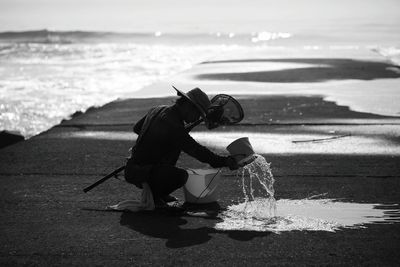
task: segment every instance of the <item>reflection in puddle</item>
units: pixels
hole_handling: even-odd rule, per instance
[[[268,211],[264,206],[265,199],[260,198],[252,201],[229,206],[227,210],[220,215],[223,221],[216,224],[215,228],[219,230],[231,230],[264,231],[278,232],[299,230],[297,231],[328,231],[333,232],[342,228],[364,228],[365,224],[378,223],[391,223],[400,222],[400,214],[399,205],[390,205],[359,203],[339,202],[332,199],[310,199],[296,200],[282,199],[277,201],[277,213],[275,217],[270,217]]]

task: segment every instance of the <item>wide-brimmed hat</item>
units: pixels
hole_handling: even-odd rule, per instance
[[[181,96],[185,98],[191,102],[199,111],[204,120],[206,119],[206,115],[209,107],[210,107],[211,103],[206,93],[205,93],[199,88],[195,88],[185,93],[176,88],[177,87],[171,86],[177,91],[177,95]]]

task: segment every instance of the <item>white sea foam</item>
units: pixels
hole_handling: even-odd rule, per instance
[[[400,67],[400,48],[398,47],[391,46],[389,47],[376,47],[372,49],[374,51],[385,57],[396,66]],[[398,70],[399,70],[399,68],[395,68]]]
[[[292,37],[292,35],[291,33],[283,32],[272,32],[262,31],[264,32],[260,32],[253,34],[251,40],[253,43],[269,41],[279,39],[284,39]]]

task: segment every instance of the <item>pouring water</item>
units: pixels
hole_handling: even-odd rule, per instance
[[[269,219],[276,216],[276,201],[274,197],[274,178],[269,164],[264,157],[255,153],[247,137],[243,137],[236,140],[229,145],[228,145],[227,149],[233,157],[234,156],[238,160],[239,164],[243,166],[242,170],[238,172],[238,176],[241,175],[242,188],[245,202],[241,205],[241,209],[237,210],[238,214],[245,218],[262,219]]]
[[[270,218],[276,216],[276,201],[274,197],[274,183],[275,181],[269,164],[263,156],[255,154],[252,162],[244,166],[241,173],[242,186],[245,202],[243,213],[246,215],[261,218]],[[261,189],[256,191],[254,187],[255,182],[261,185]]]

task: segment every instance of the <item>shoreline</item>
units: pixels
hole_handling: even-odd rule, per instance
[[[172,83],[186,91],[197,85],[210,94],[224,93],[236,95],[243,94],[273,95],[296,94],[315,96],[324,95],[328,101],[335,101],[339,105],[346,105],[355,111],[366,112],[396,116],[400,116],[400,111],[397,104],[400,100],[400,94],[398,90],[400,74],[393,71],[393,64],[388,63],[386,55],[398,52],[397,49],[378,52],[376,48],[357,47],[335,50],[319,45],[306,48],[288,46],[280,50],[275,41],[268,46],[240,47],[227,51],[209,59],[193,65],[188,69],[146,86],[132,87],[133,92],[119,93],[125,98],[167,97],[172,95],[171,87]],[[36,125],[21,117],[13,125],[25,125],[21,130],[7,126],[6,130],[18,130],[28,136],[47,123],[39,120]],[[74,111],[49,127],[51,127],[81,111]],[[101,100],[90,102],[89,97],[84,103],[102,103],[88,108],[104,105]],[[42,109],[28,109],[33,114],[44,114]],[[71,99],[64,106],[64,111],[74,103],[75,99]],[[13,124],[9,118],[4,121],[6,126]],[[50,103],[53,107],[52,111],[57,116],[54,103]],[[86,107],[81,104],[74,105],[80,110],[79,106]],[[23,110],[27,107],[16,105]],[[57,99],[56,95],[52,96]]]
[[[345,109],[347,108],[349,113],[356,113],[365,114],[365,116],[370,116],[370,119],[377,118],[386,118],[387,120],[384,124],[397,124],[389,119],[395,120],[400,118],[400,112],[398,112],[399,115],[393,114],[376,113],[368,112],[372,110],[370,109],[365,110],[362,106],[358,107],[352,101],[348,101],[344,99],[338,101],[336,97],[331,95],[313,94],[309,91],[305,91],[304,93],[290,94],[282,94],[274,93],[270,94],[266,93],[252,94],[241,94],[237,91],[231,96],[243,98],[250,97],[269,98],[273,99],[283,97],[292,97],[317,98],[321,98],[322,101]],[[102,105],[91,106],[84,111],[78,110],[72,113],[67,117],[59,121],[59,123],[55,124],[49,128],[33,136],[24,136],[25,140],[26,140],[46,132],[55,127],[57,127],[65,123],[94,110],[96,110],[113,103],[132,99],[141,100],[158,99],[156,100],[165,99],[169,99],[171,103],[175,96],[161,95],[159,96],[128,98],[124,99],[118,98]],[[351,124],[365,124],[365,122],[354,121],[354,119],[349,119]],[[266,122],[266,124],[273,125],[280,125],[275,121],[274,123]],[[13,130],[10,132],[15,132],[23,136],[20,131]],[[158,86],[158,83],[156,83],[148,87]],[[145,87],[138,91],[146,90],[147,87]],[[378,122],[370,122],[366,124],[373,124]],[[322,121],[317,124],[325,124]],[[216,94],[209,94],[210,97]],[[5,129],[3,131],[9,131],[11,130]],[[331,124],[335,122],[327,122]],[[283,105],[282,108],[286,108]]]

